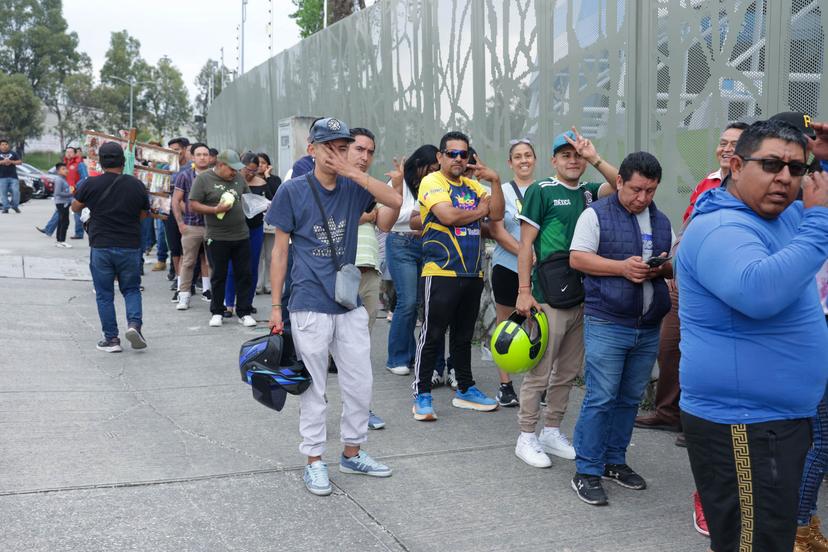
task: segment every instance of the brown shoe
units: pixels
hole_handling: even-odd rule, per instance
[[[152,270],[153,271],[162,271],[166,270],[166,263],[164,262],[158,261],[153,265]]]
[[[674,423],[669,422],[655,415],[649,415],[645,416],[637,416],[633,425],[638,428],[660,430],[674,432],[679,432],[681,429],[679,425]]]
[[[803,527],[799,527],[798,526],[794,545],[793,552],[814,552],[814,550],[811,546],[810,542],[811,536],[811,530],[810,526],[805,526]]]
[[[675,441],[675,446],[685,448],[687,448],[687,444],[685,436],[686,435],[682,432],[681,432],[677,434]]]
[[[820,526],[820,519],[816,514],[811,517],[809,528],[810,530],[810,540],[809,542],[812,552],[828,552],[828,539],[821,533]]]

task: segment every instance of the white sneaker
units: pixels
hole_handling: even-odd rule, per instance
[[[446,382],[451,388],[456,390],[458,387],[458,383],[455,374],[455,370],[452,368],[446,372]]]
[[[178,302],[176,306],[176,310],[187,310],[190,305],[190,292],[179,292]]]
[[[433,389],[434,388],[442,386],[444,382],[442,376],[435,370],[432,375],[431,379],[431,383]]]
[[[63,242],[56,242],[56,247],[65,248],[72,248],[72,247],[69,243]]]
[[[544,452],[538,440],[537,436],[533,433],[529,434],[521,433],[517,441],[515,452],[516,456],[532,467],[541,468],[546,468],[551,467],[552,463],[550,458]]]
[[[385,368],[393,374],[402,376],[409,375],[410,369],[406,366],[398,366],[394,367],[387,367]]]
[[[239,323],[246,327],[254,327],[257,325],[257,321],[250,315],[245,315],[239,319]]]
[[[575,450],[568,438],[557,428],[544,427],[538,440],[542,448],[546,453],[570,460],[574,460],[576,456]]]
[[[222,326],[223,320],[223,316],[220,314],[216,314],[211,316],[211,318],[209,322],[209,326],[214,327],[218,327]]]

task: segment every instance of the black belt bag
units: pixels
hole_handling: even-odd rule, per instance
[[[538,281],[546,303],[554,308],[567,309],[579,305],[584,301],[585,295],[583,283],[583,274],[570,266],[569,261],[570,254],[567,250],[553,254],[537,266]]]

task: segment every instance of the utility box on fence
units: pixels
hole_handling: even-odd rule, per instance
[[[278,175],[282,177],[286,175],[287,171],[291,169],[295,161],[307,154],[307,140],[310,126],[316,117],[300,116],[293,116],[279,121],[278,126]]]

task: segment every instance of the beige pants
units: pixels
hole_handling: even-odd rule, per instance
[[[195,265],[198,260],[199,251],[203,248],[206,232],[206,228],[202,226],[195,226],[185,225],[185,229],[181,236],[181,241],[183,254],[179,274],[180,278],[178,292],[190,292]],[[202,274],[201,277],[208,277],[210,274]]]
[[[381,278],[379,272],[374,269],[359,268],[362,272],[358,293],[367,312],[369,317],[368,322],[369,336],[372,331],[376,318],[379,306],[380,298],[380,288]]]
[[[573,380],[581,370],[584,358],[583,327],[583,305],[567,309],[554,309],[544,302],[541,306],[549,321],[549,341],[547,349],[539,364],[524,376],[519,393],[519,425],[522,432],[535,432],[540,413],[540,401],[543,391],[547,392],[547,405],[545,415],[545,426],[550,427],[559,427],[566,411]]]

